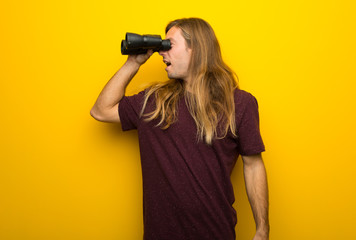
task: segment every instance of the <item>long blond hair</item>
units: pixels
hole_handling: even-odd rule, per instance
[[[161,126],[162,129],[166,129],[177,120],[177,113],[176,109],[179,98],[184,95],[190,113],[195,121],[197,128],[197,136],[198,140],[204,140],[207,144],[211,144],[214,138],[224,138],[230,130],[235,137],[236,135],[235,112],[234,97],[233,91],[238,87],[236,74],[226,65],[222,59],[220,47],[214,32],[210,25],[204,20],[197,18],[184,18],[170,22],[166,28],[166,33],[173,27],[180,28],[185,39],[188,48],[192,49],[189,71],[192,80],[188,83],[180,79],[171,79],[165,82],[152,85],[148,90],[145,95],[143,108],[141,114],[142,115],[146,106],[149,97],[154,93],[156,104],[156,109],[149,113],[144,114],[145,120],[150,121],[154,119],[159,119],[157,126]],[[187,94],[187,83],[191,92]]]

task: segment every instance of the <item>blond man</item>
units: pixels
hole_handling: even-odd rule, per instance
[[[166,37],[171,43],[171,49],[159,52],[165,64],[169,80],[154,85],[133,96],[125,96],[125,88],[138,71],[141,65],[145,63],[153,53],[130,55],[125,63],[104,87],[90,113],[95,119],[105,122],[121,122],[123,131],[137,129],[139,140],[143,179],[144,225],[144,240],[180,240],[187,239],[202,240],[206,239],[223,240],[235,240],[236,213],[232,205],[235,200],[230,175],[239,155],[242,156],[246,188],[256,224],[256,233],[253,240],[267,240],[269,235],[268,204],[268,194],[266,173],[261,153],[265,150],[259,128],[259,118],[257,101],[253,95],[238,88],[236,75],[222,60],[220,47],[213,30],[207,22],[198,18],[172,20],[166,27]]]

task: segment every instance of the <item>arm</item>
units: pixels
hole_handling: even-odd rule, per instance
[[[256,225],[256,234],[253,240],[269,240],[269,232],[268,203],[268,192],[267,179],[265,167],[262,158],[261,154],[256,155],[248,156],[242,156],[246,190],[253,214]]]
[[[90,112],[92,117],[99,121],[108,122],[120,122],[120,118],[118,113],[119,101],[124,97],[126,87],[138,71],[141,65],[145,63],[152,54],[154,52],[150,51],[146,54],[136,55],[129,55],[127,60],[123,66],[118,70],[105,86],[98,97],[95,103]]]

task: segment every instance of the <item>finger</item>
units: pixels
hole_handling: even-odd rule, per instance
[[[152,49],[148,49],[147,54],[149,56],[150,56],[154,53]]]

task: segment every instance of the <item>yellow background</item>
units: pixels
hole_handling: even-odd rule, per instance
[[[120,53],[120,43],[126,32],[164,35],[165,25],[171,20],[183,17],[202,17],[212,24],[219,39],[225,61],[238,73],[241,88],[253,93],[259,101],[262,133],[267,150],[263,155],[268,173],[270,197],[271,240],[355,239],[356,194],[355,99],[356,33],[355,0],[231,1],[82,1],[76,0],[54,1],[26,1],[2,0],[0,4],[0,115],[0,239],[7,240],[82,240],[134,240],[143,238],[141,177],[137,136],[135,131],[122,133],[119,125],[100,123],[91,118],[89,112],[101,89],[127,58]],[[234,184],[239,222],[237,228],[238,239],[253,239],[254,223],[245,192],[240,159],[232,176]],[[147,82],[166,79],[162,58],[156,53],[142,68],[128,88],[128,94],[137,93]]]

